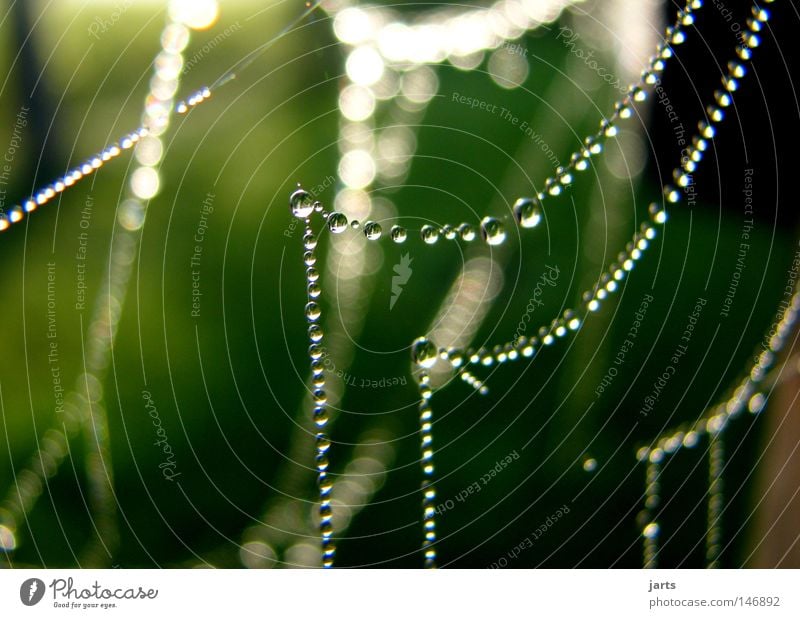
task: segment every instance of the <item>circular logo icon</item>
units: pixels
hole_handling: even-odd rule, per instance
[[[20,598],[23,604],[27,606],[33,606],[40,602],[44,595],[45,591],[45,585],[43,581],[37,578],[30,578],[23,582],[20,588]]]

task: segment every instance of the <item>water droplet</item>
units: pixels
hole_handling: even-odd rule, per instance
[[[308,334],[310,339],[313,343],[317,343],[322,340],[323,336],[323,332],[321,326],[314,324],[308,327]]]
[[[530,198],[519,198],[513,206],[514,215],[518,224],[524,228],[532,228],[537,226],[541,220],[541,211],[537,200]]]
[[[306,318],[310,321],[314,321],[318,320],[321,315],[321,310],[318,304],[312,301],[306,304],[305,311]]]
[[[447,240],[454,240],[457,235],[456,231],[449,225],[444,225],[442,229],[442,233]]]
[[[494,246],[502,244],[506,238],[506,233],[503,224],[498,220],[492,217],[485,217],[481,222],[481,230],[484,241],[489,245]]]
[[[343,213],[333,212],[328,216],[327,221],[328,228],[332,233],[337,234],[344,232],[347,229],[348,223],[347,217]]]
[[[762,411],[765,405],[766,401],[764,395],[760,393],[756,393],[756,394],[752,396],[748,403],[748,407],[749,411],[753,414],[757,414]]]
[[[429,225],[424,225],[421,230],[421,236],[423,240],[427,244],[434,244],[438,241],[439,237],[439,231],[436,227]]]
[[[391,228],[391,238],[394,242],[399,244],[405,242],[407,238],[407,233],[406,229],[398,225],[396,225]]]
[[[290,195],[290,201],[291,211],[294,216],[302,219],[306,219],[314,212],[314,202],[313,198],[309,193],[302,189],[299,189]]]
[[[584,471],[589,472],[593,472],[597,467],[597,461],[593,458],[589,458],[585,459],[583,463],[583,467]]]
[[[318,284],[314,283],[309,283],[307,287],[307,293],[310,298],[316,298],[320,296],[321,290]]]
[[[458,368],[462,366],[464,362],[464,355],[462,351],[455,348],[451,348],[447,353],[447,358],[452,366],[455,368]]]
[[[353,220],[351,223],[351,228],[355,230],[355,229],[359,229],[360,225],[360,222],[357,220]]]
[[[463,241],[469,242],[473,241],[476,237],[476,233],[473,227],[466,223],[462,223],[458,229],[460,235]]]
[[[412,345],[412,360],[418,365],[424,368],[431,368],[436,362],[438,355],[436,347],[431,341],[421,336],[420,338],[416,339]]]
[[[308,250],[312,250],[316,248],[317,244],[317,239],[315,235],[308,228],[303,237],[304,248]]]
[[[643,534],[644,538],[652,539],[657,538],[660,532],[660,528],[658,524],[653,522],[644,527]]]
[[[379,223],[372,221],[367,221],[364,226],[364,234],[368,240],[377,240],[381,237],[382,233],[382,229]]]

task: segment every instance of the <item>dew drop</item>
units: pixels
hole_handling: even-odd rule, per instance
[[[305,314],[308,321],[313,322],[319,319],[321,315],[321,310],[318,304],[312,301],[306,304],[305,310]]]
[[[421,236],[423,240],[426,244],[434,244],[438,241],[439,237],[439,231],[436,227],[429,225],[424,225],[421,229]]]
[[[476,233],[473,227],[466,223],[462,223],[458,229],[460,235],[463,241],[469,242],[473,241],[476,237]]]
[[[308,327],[308,332],[309,338],[313,343],[317,343],[323,339],[323,333],[322,328],[318,325],[314,324]]]
[[[449,225],[445,225],[442,229],[442,233],[447,240],[453,240],[457,237],[457,232]]]
[[[503,224],[498,220],[492,217],[485,217],[481,222],[481,231],[484,241],[489,245],[494,246],[502,244],[506,238],[506,233]]]
[[[462,351],[455,348],[451,348],[447,353],[447,359],[454,368],[460,368],[464,363],[464,355]]]
[[[315,235],[309,230],[307,230],[303,237],[304,248],[308,250],[312,250],[316,248],[317,244],[317,239]]]
[[[367,221],[364,226],[364,234],[368,240],[377,240],[381,237],[382,233],[382,229],[379,223],[372,221]]]
[[[332,233],[337,234],[344,232],[348,226],[348,222],[347,218],[343,213],[337,212],[333,212],[328,216],[327,221],[328,228]]]
[[[391,229],[391,239],[396,243],[400,244],[405,242],[407,238],[407,233],[406,229],[398,225],[394,225]]]
[[[313,198],[309,193],[302,189],[299,189],[290,195],[290,201],[291,211],[294,216],[302,219],[306,219],[314,212],[314,202]]]
[[[583,470],[587,472],[592,472],[596,470],[597,466],[597,461],[591,457],[584,460],[583,465]]]
[[[320,296],[321,290],[318,284],[314,283],[309,283],[307,287],[307,293],[310,298],[316,298]]]
[[[352,229],[359,229],[360,225],[360,222],[357,220],[353,220],[350,224]]]
[[[532,228],[537,226],[541,220],[541,211],[537,200],[530,198],[519,198],[513,206],[513,212],[516,220],[519,225],[524,228]]]
[[[418,365],[423,368],[431,368],[436,362],[438,355],[436,347],[431,341],[421,336],[420,338],[416,339],[412,345],[412,360]]]

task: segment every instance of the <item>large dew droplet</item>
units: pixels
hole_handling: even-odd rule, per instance
[[[372,221],[367,221],[364,226],[364,234],[368,240],[377,240],[381,237],[382,233],[382,229],[379,223]]]
[[[423,240],[426,244],[434,244],[438,241],[439,237],[439,229],[431,225],[424,225],[421,229],[421,236]]]
[[[290,195],[290,201],[291,211],[294,216],[302,219],[306,219],[314,212],[314,199],[309,193],[302,189],[299,189]]]
[[[394,225],[391,230],[391,239],[396,243],[400,244],[405,242],[407,238],[407,233],[406,229],[398,225]]]
[[[315,322],[320,318],[321,314],[321,310],[318,304],[314,301],[307,303],[305,309],[305,313],[306,317],[309,322]]]
[[[541,211],[537,200],[530,198],[519,198],[513,206],[513,212],[516,220],[519,225],[524,228],[532,228],[537,226],[541,220]]]
[[[327,219],[327,224],[329,229],[332,233],[337,234],[344,232],[348,226],[348,221],[346,216],[342,213],[336,212],[332,212]]]
[[[436,362],[438,356],[436,347],[431,341],[424,337],[417,338],[412,345],[412,360],[418,365],[423,368],[431,368]]]
[[[481,230],[484,241],[488,244],[494,246],[502,244],[506,238],[506,233],[503,224],[498,220],[492,217],[485,217],[481,222]]]

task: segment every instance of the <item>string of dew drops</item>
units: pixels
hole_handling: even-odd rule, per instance
[[[315,426],[315,461],[319,494],[319,529],[321,544],[323,568],[332,568],[334,564],[335,552],[333,533],[331,499],[332,483],[328,475],[329,462],[328,455],[331,443],[326,431],[329,420],[325,390],[325,376],[324,365],[322,361],[324,333],[320,324],[322,313],[319,301],[321,290],[319,283],[319,274],[315,266],[317,260],[316,256],[317,238],[311,226],[311,217],[316,212],[322,212],[322,205],[300,187],[291,194],[289,201],[292,215],[304,221],[303,248],[303,261],[305,269],[307,300],[304,310],[309,342],[308,355],[312,374],[313,402],[312,420]]]
[[[96,154],[88,158],[53,181],[41,188],[19,203],[12,206],[5,212],[0,212],[0,232],[8,230],[11,226],[20,222],[28,215],[52,200],[131,148],[150,133],[144,125],[108,145]],[[178,115],[184,115],[210,98],[212,93],[234,80],[248,67],[264,54],[278,41],[288,34],[321,4],[321,0],[304,2],[305,7],[299,16],[289,22],[280,32],[236,64],[232,69],[226,71],[209,86],[202,87],[174,105],[173,112]]]
[[[657,566],[658,539],[661,531],[655,510],[660,500],[659,492],[660,484],[651,477],[660,475],[660,467],[665,455],[695,446],[701,436],[709,435],[709,483],[706,534],[706,563],[709,568],[718,568],[721,534],[720,516],[724,507],[723,482],[724,457],[723,432],[730,419],[740,414],[748,400],[750,411],[760,412],[764,404],[764,395],[755,388],[763,382],[769,369],[794,326],[800,301],[800,293],[796,288],[790,307],[778,320],[777,333],[771,338],[769,349],[758,355],[748,374],[734,391],[733,397],[704,414],[690,431],[669,429],[657,437],[653,448],[643,447],[637,453],[638,460],[646,462],[645,508],[643,512],[642,531],[645,569]],[[677,204],[693,184],[693,174],[703,159],[708,143],[716,135],[716,126],[726,118],[723,109],[732,104],[732,93],[738,90],[740,80],[747,75],[747,70],[741,62],[731,61],[721,79],[722,88],[714,91],[714,102],[706,107],[707,119],[698,122],[698,134],[693,137],[691,146],[682,158],[681,164],[672,171],[676,186],[668,185],[662,189],[666,203]],[[737,58],[742,61],[752,61],[753,50],[760,45],[759,33],[770,18],[770,13],[755,1],[751,8],[751,17],[746,21],[747,28],[735,50]],[[770,4],[774,0],[763,0]]]
[[[433,411],[431,403],[432,393],[428,371],[436,362],[438,354],[435,345],[426,338],[420,337],[412,345],[412,360],[416,366],[416,378],[419,394],[419,432],[420,438],[422,479],[421,484],[423,536],[422,549],[425,568],[436,568],[436,522],[435,518],[436,508],[435,467],[434,462],[433,429]]]

